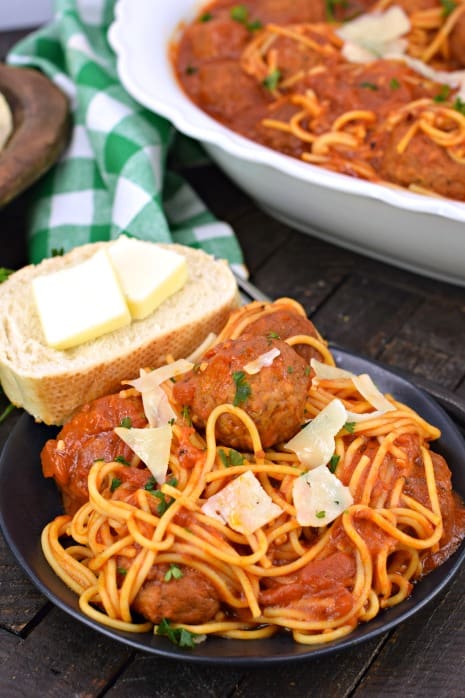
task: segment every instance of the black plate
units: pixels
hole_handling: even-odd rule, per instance
[[[20,564],[40,591],[56,605],[85,624],[114,639],[138,649],[165,657],[201,663],[224,663],[251,666],[314,658],[347,648],[385,632],[410,617],[434,598],[455,575],[465,556],[465,541],[455,554],[416,586],[410,598],[393,608],[382,612],[374,619],[357,627],[350,635],[338,641],[314,647],[296,644],[289,635],[283,633],[269,639],[249,641],[229,640],[213,637],[191,650],[180,649],[166,639],[150,634],[131,634],[104,627],[80,612],[76,596],[55,575],[44,558],[40,546],[40,533],[45,524],[61,511],[60,500],[53,481],[41,477],[40,451],[47,438],[54,437],[56,429],[37,424],[27,415],[23,415],[9,437],[0,460],[0,523],[7,542]],[[465,499],[465,470],[462,466],[465,455],[465,443],[458,429],[443,409],[427,394],[396,374],[380,365],[336,348],[334,352],[337,364],[356,373],[368,372],[381,390],[392,393],[396,398],[414,408],[427,420],[442,429],[442,437],[434,446],[447,460],[452,471],[454,487]],[[18,502],[27,502],[27,507],[18,506]]]

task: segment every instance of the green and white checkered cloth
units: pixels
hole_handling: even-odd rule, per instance
[[[56,0],[54,20],[16,45],[6,59],[12,65],[37,67],[54,81],[69,97],[73,116],[73,128],[70,144],[60,161],[40,182],[34,191],[29,234],[29,259],[35,263],[59,250],[65,251],[84,243],[117,238],[122,232],[146,240],[166,242],[172,241],[201,248],[218,257],[227,259],[239,273],[243,272],[241,251],[231,226],[215,219],[190,187],[180,177],[166,169],[167,157],[176,135],[173,126],[165,119],[142,107],[125,91],[118,78],[115,56],[107,40],[107,30],[113,19],[115,0]]]

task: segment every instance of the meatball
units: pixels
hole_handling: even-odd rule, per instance
[[[133,609],[142,616],[155,624],[160,623],[164,618],[176,623],[196,624],[207,622],[214,618],[220,607],[218,596],[216,589],[206,577],[196,570],[187,566],[180,566],[182,575],[177,578],[166,581],[165,576],[169,569],[169,565],[155,565],[151,569],[145,582],[136,596],[132,605]]]
[[[65,512],[72,514],[88,500],[87,474],[95,460],[102,459],[110,461],[120,456],[129,462],[133,455],[132,450],[114,433],[114,428],[127,419],[133,427],[144,427],[147,423],[141,398],[137,396],[122,398],[118,393],[97,399],[83,406],[61,430],[55,439],[48,440],[40,453],[44,477],[53,477],[61,490]]]
[[[304,316],[286,309],[282,309],[264,315],[258,319],[247,325],[244,331],[244,335],[254,335],[268,337],[273,336],[278,337],[283,340],[296,335],[307,335],[315,338],[319,338],[319,334],[311,321]],[[313,358],[320,360],[322,358],[318,350],[309,345],[301,344],[299,345],[294,345],[293,349],[308,362]]]
[[[412,184],[435,192],[445,197],[465,201],[465,187],[464,166],[450,158],[445,149],[431,141],[427,136],[421,133],[415,135],[402,155],[397,152],[396,146],[406,132],[407,125],[402,124],[393,129],[381,164],[380,173],[385,179],[407,187]]]
[[[174,385],[173,394],[179,405],[190,407],[193,423],[201,427],[205,426],[209,416],[215,407],[224,403],[237,405],[247,412],[256,425],[264,448],[292,438],[303,422],[306,397],[310,379],[307,362],[282,340],[250,335],[233,340],[228,340],[211,349],[204,357],[197,368]],[[216,422],[216,436],[219,443],[241,449],[250,449],[252,444],[248,430],[238,418],[229,414],[222,414]],[[258,372],[249,374],[246,365],[275,348],[280,352],[269,366],[262,366]]]

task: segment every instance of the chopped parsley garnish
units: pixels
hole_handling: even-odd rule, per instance
[[[228,453],[224,449],[220,448],[218,450],[218,454],[222,463],[227,469],[228,467],[241,465],[244,463],[244,458],[241,453],[231,448]]]
[[[371,90],[372,91],[376,91],[379,89],[377,84],[376,86],[376,84],[369,81],[362,81],[359,86],[362,88]]]
[[[144,489],[148,491],[153,491],[156,487],[156,483],[157,485],[155,478],[152,476],[150,476],[144,486]]]
[[[192,426],[192,421],[191,417],[190,408],[188,405],[184,405],[181,411],[181,415],[184,420],[187,424],[188,426]]]
[[[254,31],[259,29],[262,27],[262,23],[258,20],[249,21],[249,11],[246,5],[241,4],[232,7],[230,11],[230,17],[235,21],[244,25],[248,31]]]
[[[355,428],[356,424],[355,422],[346,422],[343,426],[346,431],[350,433],[354,433]]]
[[[329,462],[328,466],[331,473],[334,473],[340,460],[340,456],[336,454],[333,454]]]
[[[171,622],[167,619],[162,619],[160,623],[156,628],[156,634],[160,636],[165,636],[172,642],[180,647],[193,648],[195,644],[194,640],[197,636],[196,634],[183,628],[176,628],[172,627]]]
[[[267,75],[262,82],[263,86],[268,90],[272,91],[276,89],[278,84],[281,77],[281,73],[279,69],[275,69]]]
[[[307,365],[305,368],[304,372],[306,376],[310,375],[311,367]]]
[[[433,100],[438,103],[446,101],[449,96],[450,92],[450,88],[447,84],[443,84],[440,89],[437,95],[434,96]]]
[[[171,580],[172,579],[176,580],[180,579],[183,575],[183,574],[182,570],[177,566],[178,565],[171,563],[168,570],[164,576],[164,581],[167,582]]]
[[[129,429],[132,427],[132,421],[130,417],[128,415],[121,420],[120,425],[121,427]]]
[[[198,68],[194,67],[196,66],[188,65],[185,69],[185,74],[190,75],[192,75],[198,72]]]
[[[113,477],[111,481],[110,488],[111,492],[113,492],[122,484],[122,480],[119,478]]]
[[[164,494],[161,490],[151,490],[152,495],[158,499],[159,503],[156,509],[157,515],[161,517],[167,510],[173,501],[171,498],[166,498]]]
[[[0,423],[2,423],[15,408],[15,406],[14,405],[10,403],[3,411],[0,415]]]
[[[123,567],[118,567],[117,570],[118,574],[125,576],[127,573],[127,569]]]
[[[7,279],[13,272],[13,270],[8,269],[4,267],[0,267],[0,283],[1,283]]]
[[[390,88],[394,90],[395,90],[400,88],[400,83],[397,78],[396,79],[395,77],[390,80]]]
[[[235,371],[232,375],[233,380],[236,386],[236,392],[233,401],[233,405],[237,406],[243,403],[247,400],[251,393],[251,389],[249,384],[246,379],[244,371]]]
[[[213,20],[213,14],[209,12],[205,12],[199,17],[199,21],[203,23],[210,21],[212,18]]]
[[[452,105],[454,109],[460,113],[465,115],[465,101],[459,97],[457,97]]]
[[[441,4],[443,8],[442,13],[443,17],[446,17],[450,15],[457,7],[457,2],[454,1],[456,0],[440,0]]]
[[[130,464],[126,459],[124,456],[121,455],[114,457],[114,461],[122,464],[128,466],[130,466]]]
[[[287,373],[292,374],[294,371],[294,367],[290,365],[290,366],[287,367]]]
[[[315,514],[318,519],[321,519],[326,517],[326,512],[324,511],[319,511]]]
[[[280,335],[274,331],[270,331],[266,335],[268,339],[280,339]]]
[[[164,514],[174,501],[174,499],[165,494],[160,490],[153,489],[149,490],[152,495],[158,499],[159,501],[156,511],[157,515],[161,517]],[[178,484],[177,478],[171,478],[165,483],[174,487]],[[147,486],[147,482],[144,489],[148,489]]]
[[[337,6],[341,6],[343,8],[347,8],[348,4],[347,0],[325,0],[325,7],[326,17],[328,22],[332,22],[336,21],[335,13]]]

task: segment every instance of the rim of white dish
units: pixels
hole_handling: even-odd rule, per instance
[[[176,11],[167,3],[155,3],[151,0],[118,0],[115,9],[115,18],[108,31],[108,38],[117,58],[117,70],[122,83],[130,95],[144,106],[167,119],[182,133],[204,143],[216,146],[233,156],[257,165],[263,165],[287,174],[298,180],[331,190],[377,200],[395,207],[421,214],[435,215],[465,223],[465,203],[436,196],[420,195],[402,188],[361,180],[300,161],[249,140],[224,126],[197,107],[183,91],[177,80],[169,58],[169,45],[176,37],[180,25],[192,19],[206,0],[176,0]],[[142,80],[139,67],[147,57],[144,53],[144,36],[154,25],[160,32],[159,37],[150,35],[151,47],[150,64],[156,63],[157,70],[152,72],[150,82]],[[175,13],[176,20],[171,19]]]

